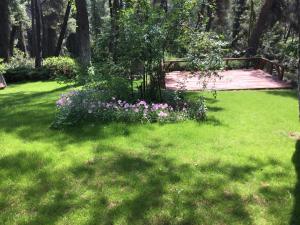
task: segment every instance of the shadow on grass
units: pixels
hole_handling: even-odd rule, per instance
[[[36,152],[21,152],[15,155],[10,155],[0,159],[0,188],[3,195],[0,199],[0,207],[1,211],[0,222],[2,224],[12,224],[10,213],[15,217],[18,213],[20,216],[25,213],[31,217],[27,217],[30,221],[22,220],[17,222],[17,224],[53,224],[63,215],[67,213],[71,208],[71,202],[74,198],[74,193],[69,192],[70,188],[69,184],[64,176],[64,174],[48,168],[52,164],[52,160]]]
[[[110,123],[94,122],[96,123],[87,122],[77,125],[76,127],[66,128],[60,131],[49,129],[52,122],[55,116],[55,102],[58,98],[60,94],[67,90],[69,87],[65,86],[46,91],[41,91],[27,92],[21,91],[8,94],[1,94],[0,105],[0,124],[1,122],[0,132],[11,133],[27,141],[39,141],[53,143],[63,150],[68,144],[77,143],[88,141],[108,138],[114,136],[129,136],[133,130],[135,130],[142,126],[146,127],[138,123],[131,124],[123,123]],[[219,126],[223,124],[215,116],[209,116],[207,121],[198,124],[210,124],[214,126]],[[224,110],[221,108],[212,106],[208,109],[214,112]],[[148,130],[152,126],[146,126]]]
[[[277,96],[288,97],[297,99],[298,98],[297,93],[296,91],[290,89],[288,90],[272,90],[272,91],[270,90],[265,92],[268,94],[276,95]]]
[[[230,193],[226,192],[226,186],[230,181],[229,177],[208,176],[204,174],[208,168],[214,172],[218,171],[211,165],[205,165],[194,168],[187,164],[178,164],[162,155],[154,154],[146,156],[142,155],[132,155],[124,154],[119,152],[117,157],[96,159],[91,163],[87,165],[82,165],[72,169],[73,174],[90,188],[95,185],[95,177],[101,177],[101,188],[105,194],[103,189],[107,189],[114,193],[118,189],[124,196],[113,197],[108,195],[98,195],[97,204],[92,206],[93,213],[90,216],[88,224],[113,224],[117,221],[121,221],[125,224],[198,224],[202,222],[207,223],[213,219],[214,222],[227,222],[239,220],[245,222],[245,224],[251,224],[251,219],[246,209],[242,197],[237,193]],[[207,214],[213,217],[208,219]]]
[[[57,162],[38,152],[24,152],[0,158],[0,189],[3,194],[0,198],[0,205],[1,213],[0,222],[10,221],[14,214],[19,216],[15,219],[22,218],[17,224],[52,224],[68,221],[72,224],[145,224],[154,224],[158,225],[171,224],[255,224],[250,215],[249,206],[258,205],[269,208],[265,203],[266,199],[270,204],[282,209],[283,202],[278,202],[278,196],[288,192],[281,188],[255,195],[242,194],[234,188],[235,184],[252,182],[257,173],[262,173],[266,167],[278,168],[284,166],[279,162],[272,159],[260,161],[253,158],[241,165],[237,163],[225,163],[219,160],[197,164],[191,164],[179,163],[168,157],[162,152],[150,150],[152,146],[145,146],[150,149],[140,154],[131,149],[123,149],[116,147],[99,145],[94,151],[94,157],[85,162],[77,162],[67,167],[55,167]],[[299,157],[300,147],[299,143],[293,160],[297,166],[298,182],[295,194],[295,209],[293,215],[293,225],[299,218]],[[173,147],[168,145],[159,146],[159,142],[153,139],[156,148]],[[269,181],[273,179],[275,175],[270,176],[266,171],[265,180]],[[71,215],[85,220],[74,222]],[[273,217],[278,218],[278,211],[272,211]],[[17,198],[18,204],[14,204]]]
[[[14,93],[0,95],[0,125],[0,132],[11,133],[27,141],[34,141],[47,142],[55,144],[61,149],[64,149],[68,144],[85,142],[86,141],[108,138],[112,136],[129,136],[131,131],[129,128],[135,127],[139,127],[140,124],[130,124],[128,127],[126,124],[118,123],[112,123],[108,124],[99,122],[82,124],[75,127],[66,128],[60,131],[50,129],[50,126],[54,119],[55,115],[55,101],[60,97],[58,96],[69,88],[66,86],[47,91],[23,92],[22,91]]]
[[[292,214],[291,220],[290,221],[290,225],[295,225],[300,224],[300,140],[296,141],[295,152],[293,156],[292,161],[294,165],[297,177],[297,182],[294,191],[294,208]]]

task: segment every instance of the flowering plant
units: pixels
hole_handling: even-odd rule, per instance
[[[119,121],[130,122],[170,122],[181,121],[191,119],[205,118],[206,110],[205,106],[201,107],[186,103],[181,104],[155,103],[148,103],[143,100],[138,100],[133,103],[118,99],[114,97],[110,98],[104,98],[105,94],[103,91],[95,90],[83,90],[79,91],[72,91],[61,96],[57,103],[57,114],[53,126],[57,128],[64,125],[73,125],[77,123],[81,120]],[[204,106],[204,101],[200,103]]]

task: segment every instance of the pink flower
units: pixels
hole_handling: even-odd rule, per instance
[[[168,104],[163,104],[162,107],[162,109],[167,109],[168,108]]]
[[[160,118],[164,118],[168,116],[168,114],[162,111],[161,110],[158,114],[158,115]]]
[[[64,99],[62,98],[60,99],[56,102],[57,106],[63,106],[65,103]]]

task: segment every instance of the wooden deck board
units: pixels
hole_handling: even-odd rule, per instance
[[[215,90],[236,90],[259,89],[280,89],[291,88],[292,86],[290,82],[275,80],[271,75],[267,73],[262,70],[250,70],[246,69],[244,70],[231,70],[219,72],[220,78],[214,79],[208,79],[200,78],[199,73],[193,73],[189,72],[177,71],[171,72],[166,74],[166,78],[165,80],[166,84],[166,88],[174,90],[179,89],[180,84],[184,86],[185,90],[203,90],[203,81],[206,81],[208,90],[214,89]]]

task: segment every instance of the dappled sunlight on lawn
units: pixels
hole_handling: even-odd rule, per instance
[[[39,82],[37,83],[19,84],[0,92],[0,145],[2,150],[0,154],[0,224],[7,224],[244,224],[297,224],[299,220],[299,142],[289,137],[287,132],[299,132],[300,128],[297,122],[297,102],[291,90],[281,96],[265,91],[223,92],[215,99],[208,95],[209,116],[208,121],[201,123],[191,121],[167,124],[111,123],[89,122],[61,130],[51,130],[50,126],[55,114],[55,102],[60,94],[70,89],[65,86],[60,86],[53,82]],[[190,93],[191,99],[196,94]]]

